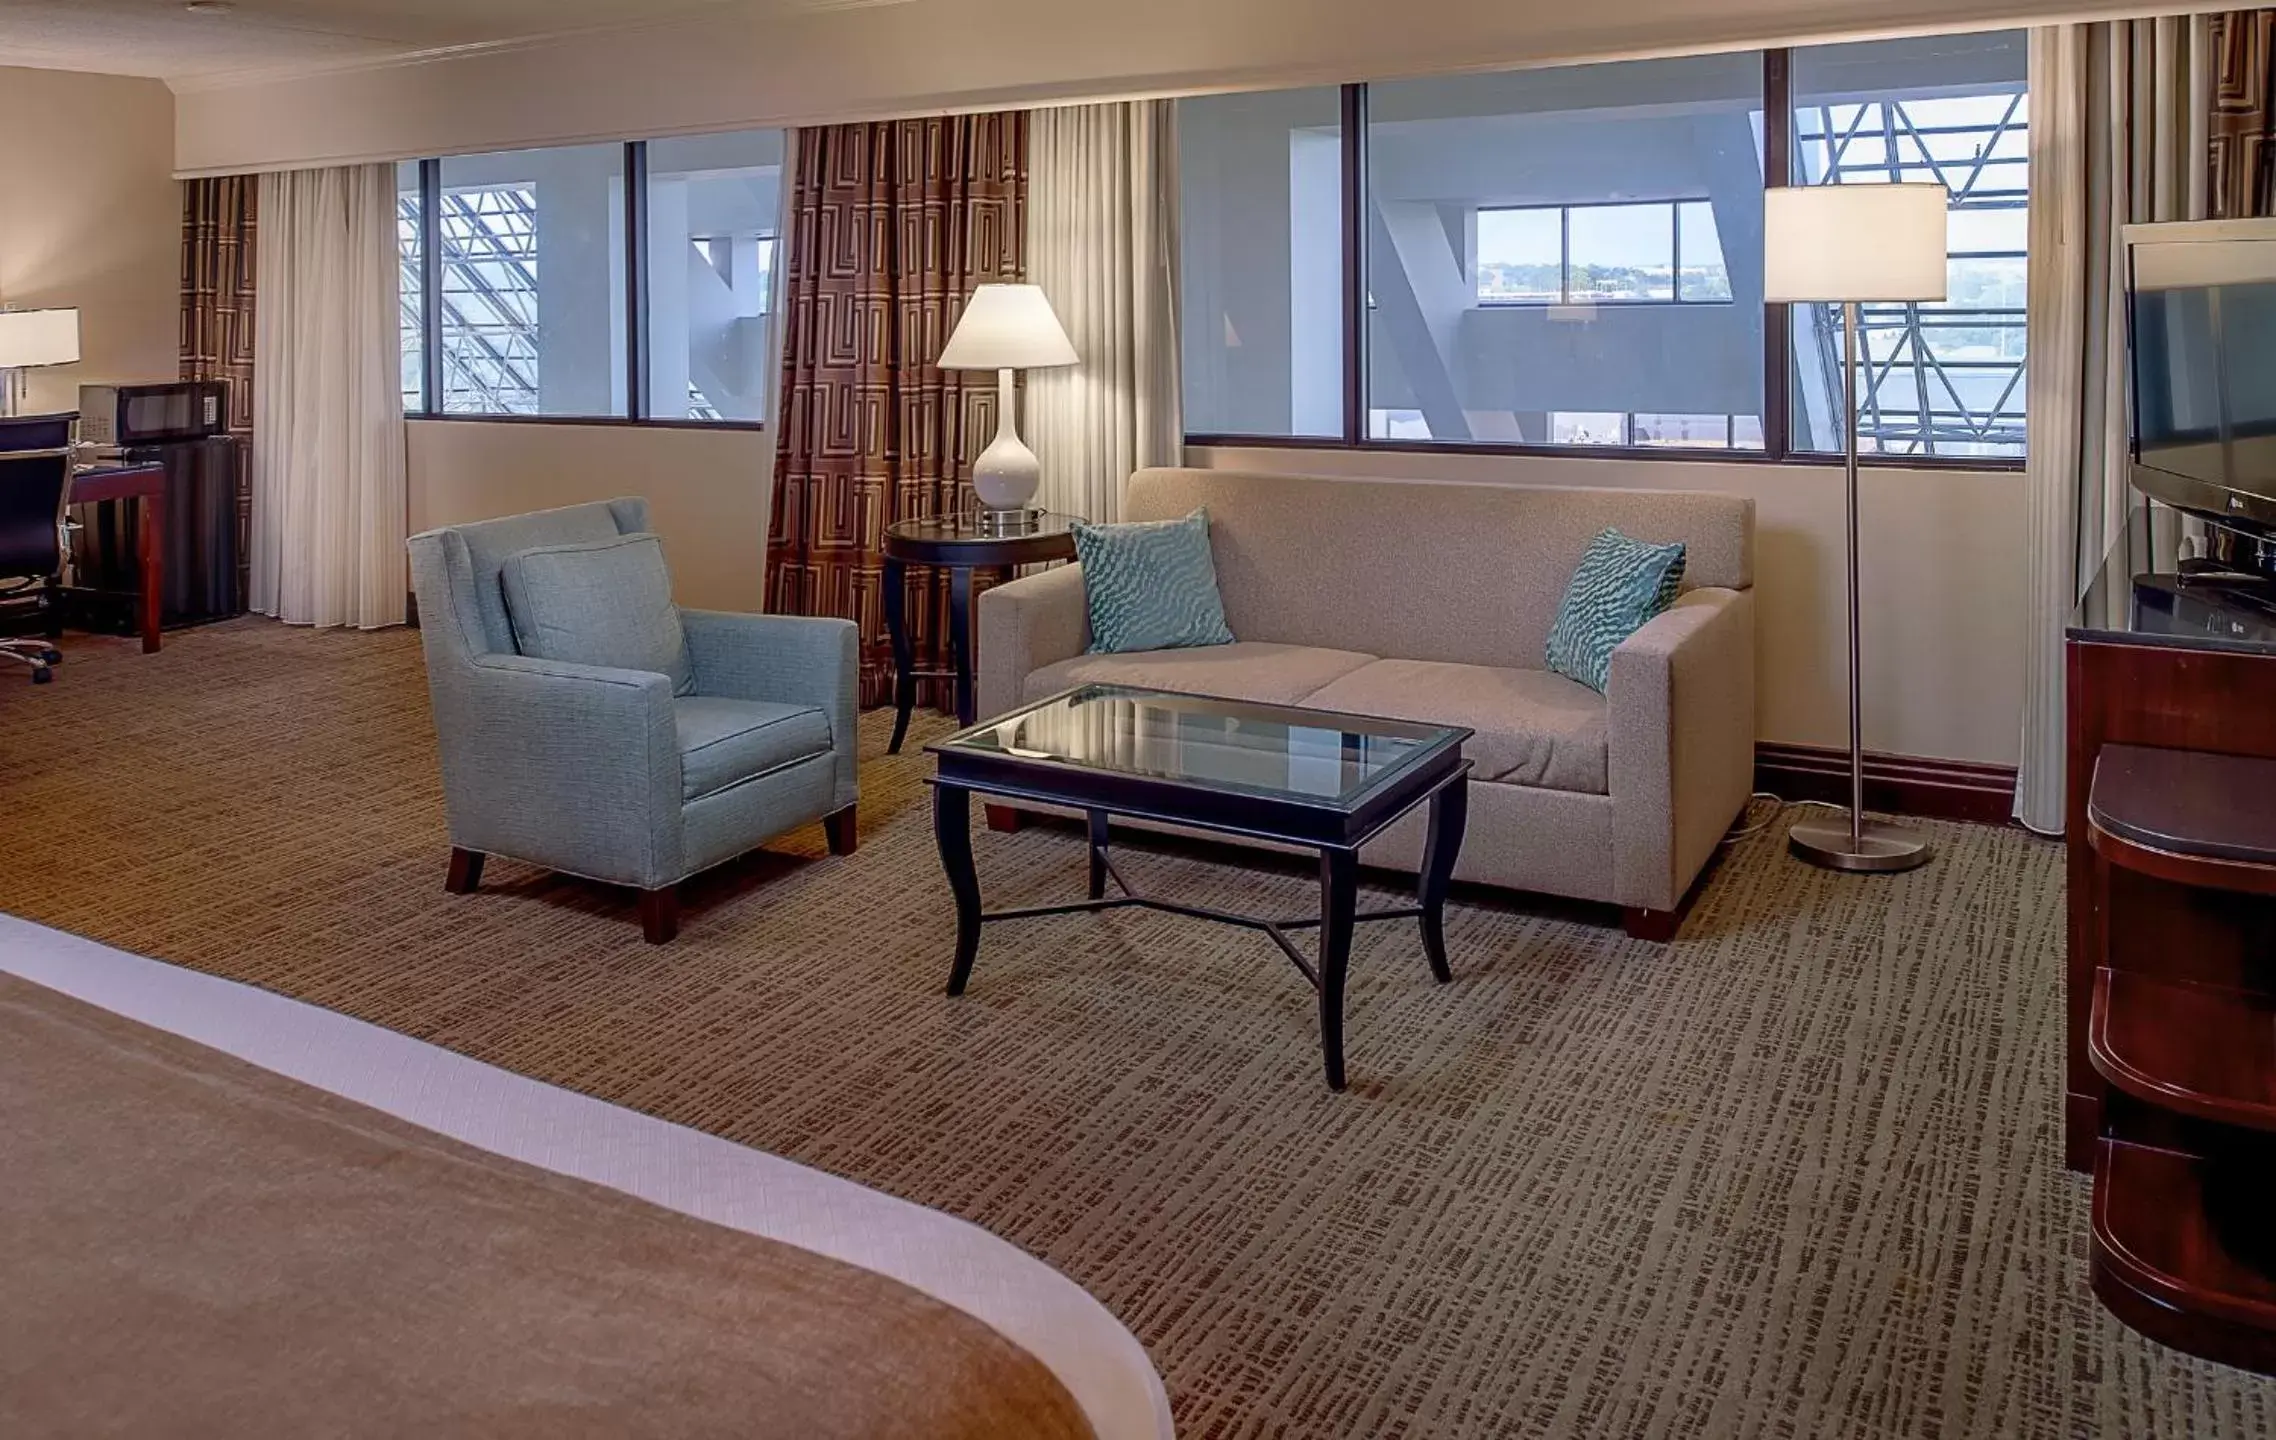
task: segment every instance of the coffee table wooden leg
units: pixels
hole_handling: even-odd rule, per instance
[[[1419,886],[1420,929],[1426,956],[1435,979],[1446,983],[1451,977],[1443,929],[1444,906],[1466,827],[1467,776],[1458,776],[1434,794],[1429,804],[1428,835]]]
[[[916,690],[913,655],[906,622],[906,582],[905,563],[888,557],[883,563],[883,603],[895,670],[895,700],[896,716],[888,753],[899,754],[907,730],[914,705]]]
[[[1098,900],[1105,898],[1107,877],[1106,858],[1110,835],[1108,813],[1102,810],[1092,810],[1088,812],[1088,847],[1089,857],[1087,899]]]
[[[964,993],[976,958],[981,928],[981,899],[971,847],[969,790],[937,782],[934,787],[934,826],[941,862],[957,907],[957,948],[946,992],[953,997]]]
[[[1330,1090],[1341,1091],[1346,1086],[1343,1041],[1344,995],[1357,898],[1357,853],[1347,849],[1323,850],[1320,863],[1322,918],[1318,959],[1318,1002],[1325,1077]]]

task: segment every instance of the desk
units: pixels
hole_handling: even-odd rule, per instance
[[[896,672],[895,691],[896,720],[887,753],[898,754],[911,718],[919,676],[947,678],[941,672],[917,670],[906,622],[906,566],[919,563],[951,571],[950,635],[957,718],[961,727],[974,724],[973,660],[970,630],[973,571],[986,568],[1008,578],[1014,566],[1074,559],[1075,553],[1072,518],[1037,510],[997,521],[971,513],[906,520],[888,527],[883,538],[883,598]]]
[[[166,471],[162,464],[137,465],[84,469],[75,472],[70,491],[70,504],[77,505],[113,500],[139,499],[142,503],[139,548],[140,591],[137,605],[143,653],[152,653],[160,650],[160,619],[163,596],[163,571]]]

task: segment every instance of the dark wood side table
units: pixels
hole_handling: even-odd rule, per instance
[[[899,753],[913,711],[918,679],[954,676],[956,716],[964,727],[975,723],[971,613],[973,572],[985,569],[1006,577],[1015,566],[1074,559],[1073,517],[1036,510],[998,520],[978,512],[905,520],[888,527],[883,542],[884,604],[895,666],[895,724],[888,753]],[[906,626],[906,567],[914,563],[949,569],[951,584],[950,642],[953,670],[917,670]]]
[[[164,591],[163,563],[167,478],[166,468],[156,463],[77,470],[71,482],[70,504],[81,505],[111,500],[140,499],[141,519],[139,538],[139,592],[136,609],[144,654],[160,650],[160,622]]]

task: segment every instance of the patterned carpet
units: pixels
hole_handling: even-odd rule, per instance
[[[694,885],[680,942],[644,946],[622,895],[498,862],[480,897],[445,897],[441,808],[415,635],[308,634],[250,620],[173,637],[159,657],[78,638],[53,687],[0,680],[0,907],[134,950],[271,987],[527,1073],[801,1160],[976,1221],[1047,1259],[1097,1294],[1148,1344],[1190,1436],[2261,1436],[2276,1428],[2276,1384],[2160,1351],[2105,1317],[2084,1289],[2085,1184],[2058,1169],[2060,853],[2013,831],[1939,825],[1940,862],[1909,877],[1842,879],[1788,861],[1773,830],[1735,845],[1677,945],[1657,948],[1546,908],[1459,903],[1449,917],[1457,983],[1434,987],[1407,926],[1361,926],[1350,1005],[1351,1092],[1322,1088],[1308,992],[1257,936],[1143,911],[992,927],[969,995],[941,996],[953,928],[923,809],[922,757],[883,758],[886,713],[866,728],[862,850],[824,860],[818,831]],[[1082,848],[1071,832],[1040,828],[976,841],[990,902],[1033,902],[1080,893]],[[1308,881],[1153,850],[1128,859],[1136,879],[1210,903],[1303,908]]]

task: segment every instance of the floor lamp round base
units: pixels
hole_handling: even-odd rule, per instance
[[[1861,826],[1861,839],[1853,840],[1847,816],[1835,819],[1802,821],[1794,825],[1789,834],[1789,850],[1795,857],[1827,869],[1863,873],[1894,873],[1913,869],[1928,863],[1934,856],[1933,846],[1922,834],[1902,826],[1868,820]]]

